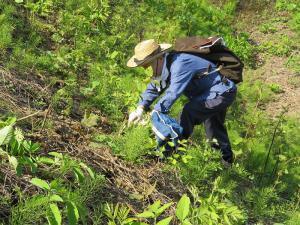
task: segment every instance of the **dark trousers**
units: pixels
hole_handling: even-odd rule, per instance
[[[221,150],[223,159],[227,161],[232,161],[232,151],[226,128],[224,124],[226,113],[227,108],[232,104],[235,98],[236,94],[236,90],[226,92],[219,96],[214,99],[204,101],[193,99],[185,105],[181,113],[180,118],[180,124],[183,128],[183,138],[187,139],[192,133],[195,125],[202,123],[204,123],[207,138],[210,140],[216,139],[218,143],[212,143],[212,147]]]

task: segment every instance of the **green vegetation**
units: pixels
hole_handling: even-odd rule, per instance
[[[257,28],[262,33],[276,38],[257,44],[252,44],[248,30],[237,31],[238,13],[243,13],[240,1],[233,0],[219,1],[193,0],[147,0],[143,1],[99,0],[0,0],[0,72],[2,77],[2,68],[12,73],[15,79],[35,81],[37,85],[44,85],[41,90],[49,88],[49,99],[35,96],[33,91],[14,86],[16,82],[9,83],[3,74],[5,90],[1,89],[0,132],[0,224],[57,224],[163,225],[174,224],[191,225],[210,224],[274,224],[297,225],[300,220],[300,157],[300,131],[299,120],[285,116],[286,108],[278,117],[270,118],[263,110],[275,95],[284,92],[280,84],[268,84],[256,77],[252,77],[252,69],[258,66],[255,57],[258,52],[286,59],[285,65],[296,73],[288,81],[294,88],[299,87],[299,65],[300,3],[296,0],[278,0],[267,7],[279,18],[268,18]],[[220,153],[213,150],[204,138],[205,134],[201,127],[197,127],[191,139],[182,143],[176,152],[158,164],[160,174],[147,169],[149,180],[141,199],[136,192],[138,183],[134,183],[140,176],[133,172],[133,184],[126,189],[120,181],[111,179],[115,173],[137,171],[154,164],[153,155],[163,156],[159,151],[154,152],[155,141],[149,125],[126,127],[127,113],[134,108],[140,94],[149,80],[151,71],[140,68],[129,70],[125,65],[136,43],[143,39],[154,38],[160,42],[174,42],[175,38],[186,35],[223,36],[227,44],[246,63],[245,80],[240,86],[237,99],[227,114],[227,125],[237,161],[231,169],[225,169],[220,162]],[[26,118],[16,118],[18,106],[38,110],[49,110],[38,119]],[[110,149],[114,157],[100,156],[105,159],[99,163],[90,152],[83,152],[90,147],[97,156],[106,149]],[[180,98],[173,107],[170,115],[177,116],[186,99]],[[171,193],[172,180],[184,186],[184,190]],[[18,98],[20,103],[14,105],[16,112],[6,105],[6,101],[11,103]],[[249,6],[267,4],[271,1],[250,1]],[[293,35],[288,33],[277,35],[284,25]],[[55,124],[62,121],[62,116],[69,130]],[[66,137],[71,129],[78,131],[79,137],[70,133],[71,138]],[[160,175],[167,177],[165,183],[158,181]],[[75,129],[69,119],[80,126]],[[48,112],[55,116],[47,118]]]

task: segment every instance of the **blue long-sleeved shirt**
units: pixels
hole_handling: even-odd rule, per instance
[[[216,70],[216,65],[202,58],[189,54],[183,53],[179,53],[172,56],[172,63],[169,71],[166,64],[168,54],[165,54],[165,58],[161,76],[157,79],[152,81],[147,87],[142,96],[142,100],[138,103],[148,109],[153,102],[153,101],[164,93],[155,106],[154,109],[163,113],[168,113],[171,107],[180,96],[182,94],[186,95],[190,100],[195,99],[203,101],[210,99],[214,99],[217,95],[220,95],[229,90],[236,87],[234,83],[227,79],[227,82],[222,82],[222,78],[218,72],[214,72],[208,75],[202,76],[199,78],[195,78],[195,74],[200,74],[207,71],[210,63],[211,67],[210,71]]]

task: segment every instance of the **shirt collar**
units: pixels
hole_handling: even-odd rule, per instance
[[[167,86],[167,82],[169,75],[169,71],[167,67],[167,58],[169,54],[170,53],[165,53],[164,57],[164,61],[162,70],[161,75],[156,77],[152,77],[152,81],[154,81],[155,85],[158,90],[159,91],[160,91],[166,87]]]
[[[160,75],[152,78],[153,80],[157,80],[161,81],[163,80],[167,80],[167,79],[169,75],[169,71],[167,67],[167,58],[169,54],[170,53],[165,53],[164,55],[164,59],[162,71]]]

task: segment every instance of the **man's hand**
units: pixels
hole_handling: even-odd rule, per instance
[[[142,117],[144,110],[142,106],[139,106],[136,110],[130,113],[128,121],[128,126],[132,123],[137,124],[142,118]]]

